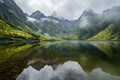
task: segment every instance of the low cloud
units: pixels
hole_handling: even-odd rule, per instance
[[[95,12],[100,13],[104,10],[110,8],[114,6],[116,6],[120,5],[120,1],[118,0],[83,0],[85,1],[81,0],[73,0],[75,1],[71,0],[15,0],[16,3],[21,7],[23,11],[29,14],[33,13],[34,11],[39,10],[43,13],[48,16],[49,15],[51,15],[55,10],[56,12],[59,16],[64,17],[68,19],[76,19],[82,14],[83,10],[85,10],[87,8],[92,8]]]

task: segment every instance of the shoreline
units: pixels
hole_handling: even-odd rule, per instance
[[[2,38],[4,39],[0,39],[0,44],[6,44],[19,43],[33,43],[46,42],[50,42],[61,41],[59,40],[51,40],[53,39],[49,40],[45,40],[35,39],[29,39],[17,40],[10,39],[6,39]]]
[[[37,43],[42,41],[38,39],[31,39],[19,40],[7,39],[0,39],[0,44],[4,44],[17,43],[21,42],[28,43]]]

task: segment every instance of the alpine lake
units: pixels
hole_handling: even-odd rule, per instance
[[[0,43],[0,80],[120,80],[120,41],[66,41],[45,42],[35,43],[20,43],[4,44],[4,41],[1,45]]]

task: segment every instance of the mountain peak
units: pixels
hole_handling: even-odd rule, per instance
[[[53,17],[58,17],[57,12],[54,11],[52,14]]]
[[[34,18],[38,20],[40,20],[42,18],[46,18],[46,16],[38,10],[34,12],[30,17]]]
[[[54,11],[51,16],[48,17],[59,19],[65,19],[63,17],[59,16],[58,16],[57,12]]]
[[[94,13],[94,12],[91,8],[87,8],[83,13],[85,15],[93,15]]]
[[[38,10],[33,13],[42,13]]]
[[[91,17],[95,15],[94,11],[91,9],[89,8],[85,10],[84,11],[80,17],[79,20],[83,17]]]

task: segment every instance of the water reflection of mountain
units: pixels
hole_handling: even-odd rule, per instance
[[[45,66],[44,65],[48,64],[47,65],[52,65],[55,66],[59,64],[61,64],[64,63],[65,61],[72,60],[79,62],[83,68],[83,69],[89,72],[92,71],[94,68],[99,68],[100,67],[100,68],[103,68],[103,70],[107,71],[107,72],[114,73],[114,74],[119,74],[119,71],[120,71],[119,69],[119,64],[118,64],[119,63],[119,58],[117,58],[113,56],[112,58],[105,54],[106,53],[100,50],[100,49],[95,46],[95,45],[93,45],[93,43],[88,43],[88,42],[74,42],[74,41],[73,42],[61,42],[61,43],[57,43],[56,44],[55,43],[50,45],[47,45],[39,49],[39,52],[38,49],[34,50],[31,53],[34,53],[35,52],[35,54],[31,54],[32,57],[31,60],[29,60],[30,62],[29,62],[29,65],[33,66],[34,68],[38,69],[38,70]],[[117,55],[120,52],[118,50],[119,47],[113,46],[116,47],[113,52],[115,51],[115,52],[117,52]],[[113,60],[113,58],[116,58],[116,60],[115,61],[112,61]],[[117,64],[115,64],[117,59],[118,60],[117,62],[118,62]],[[96,43],[99,43],[99,42],[96,42]],[[113,45],[114,43],[112,43]],[[105,47],[103,46],[103,48]],[[118,44],[118,45],[120,45]],[[118,65],[116,66],[116,65]],[[116,43],[115,43],[116,44]],[[108,46],[109,47],[109,46]],[[111,71],[111,72],[110,71]],[[117,72],[117,73],[116,72]]]
[[[13,46],[6,45],[6,46],[1,46],[0,49],[0,56],[3,52],[4,53],[6,54],[3,58],[0,58],[1,59],[5,58],[7,55],[7,54],[11,54],[12,56],[8,57],[1,63],[0,64],[0,75],[3,77],[0,77],[0,79],[6,79],[6,75],[7,75],[9,79],[15,79],[23,70],[25,68],[29,66],[31,66],[36,69],[39,70],[45,66],[46,65],[54,66],[52,67],[55,68],[60,64],[64,64],[63,63],[70,60],[75,61],[77,61],[82,67],[84,71],[89,72],[87,73],[94,71],[92,70],[96,68],[100,68],[105,72],[113,74],[111,75],[116,75],[120,76],[120,68],[119,70],[120,64],[120,60],[119,62],[120,57],[118,56],[120,56],[119,51],[120,53],[120,46],[119,48],[120,42],[96,42],[78,41],[64,41],[62,42],[55,42],[47,44],[46,43],[30,44],[21,45],[21,50],[16,48],[20,47],[20,45],[17,45],[17,47],[13,45]],[[110,56],[107,54],[112,54],[112,56]],[[2,48],[4,48],[6,49],[2,50]],[[11,53],[14,52],[14,55]],[[11,48],[15,47],[14,48],[14,49]],[[8,47],[6,48],[4,47]],[[17,51],[14,51],[15,50]]]
[[[39,71],[31,67],[26,68],[17,78],[16,80],[120,80],[120,77],[114,76],[113,76],[110,74],[104,72],[100,69],[95,69],[91,72],[90,73],[86,73],[78,63],[73,61],[70,61],[66,62],[62,65],[60,65],[55,69],[52,68],[52,66],[49,66],[47,65],[40,70]]]
[[[38,44],[34,43],[34,44],[17,43],[15,44],[8,44],[0,45],[0,80],[8,80],[6,79],[11,80],[15,80],[16,78],[21,72],[26,66],[27,68],[26,62],[27,64],[27,57],[31,51],[29,51],[38,45],[40,47],[41,45],[42,47],[44,43],[42,44],[43,43]]]
[[[120,52],[119,54],[120,50],[120,44],[119,46],[120,42],[116,41],[106,41],[104,42],[91,42],[91,44],[95,46],[100,50],[106,54],[109,58],[114,58],[111,60],[115,59],[119,59],[120,57]]]

